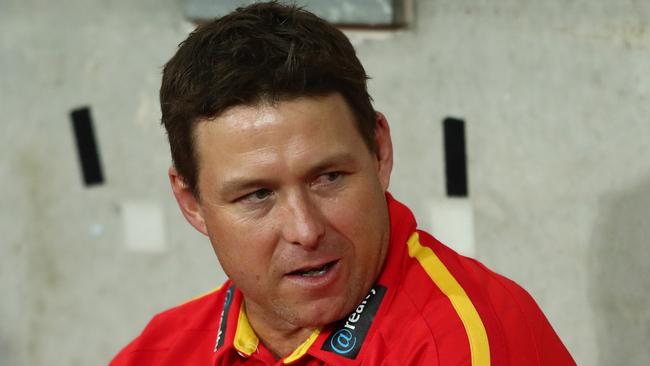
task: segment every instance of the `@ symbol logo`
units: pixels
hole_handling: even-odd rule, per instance
[[[352,333],[349,329],[341,329],[335,333],[330,342],[331,347],[336,353],[341,354],[346,354],[353,350],[356,344],[357,339]]]

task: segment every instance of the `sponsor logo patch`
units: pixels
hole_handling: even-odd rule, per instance
[[[331,352],[350,359],[355,359],[359,352],[362,346],[369,329],[372,323],[386,291],[386,287],[379,285],[375,285],[354,311],[345,318],[336,323],[334,329],[325,341],[321,349],[327,351]]]

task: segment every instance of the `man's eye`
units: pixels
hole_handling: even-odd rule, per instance
[[[331,182],[335,181],[341,177],[343,175],[339,172],[330,172],[325,174],[325,178],[329,181]]]
[[[334,183],[338,181],[343,177],[343,173],[338,171],[334,171],[332,172],[328,172],[324,174],[322,174],[314,181],[313,185],[317,186],[320,185],[326,185]]]
[[[245,203],[260,203],[264,201],[269,198],[272,194],[273,192],[269,189],[260,189],[253,192],[242,197],[243,198],[239,199]]]

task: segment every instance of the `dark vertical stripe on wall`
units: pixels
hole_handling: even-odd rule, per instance
[[[76,140],[77,149],[82,171],[83,179],[86,186],[102,184],[104,181],[97,144],[96,142],[90,110],[87,106],[73,110],[70,114],[73,128]]]
[[[468,193],[465,138],[465,121],[460,119],[452,118],[447,118],[443,121],[444,135],[445,165],[446,177],[446,183],[447,195],[453,197],[466,197]]]

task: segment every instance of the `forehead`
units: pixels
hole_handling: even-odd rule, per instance
[[[204,169],[208,172],[217,171],[222,175],[260,168],[267,166],[274,168],[285,167],[297,167],[301,164],[307,164],[323,155],[347,153],[352,154],[369,153],[366,146],[357,129],[354,115],[344,98],[337,93],[321,97],[303,97],[275,103],[264,103],[252,106],[238,106],[230,108],[214,119],[198,123],[194,132],[199,166],[199,176]]]
[[[266,133],[271,137],[282,137],[272,135],[284,129],[301,129],[305,132],[312,131],[315,136],[319,130],[329,133],[334,137],[338,135],[346,135],[352,129],[356,129],[355,117],[345,99],[338,92],[324,96],[316,97],[300,97],[283,101],[272,102],[266,101],[252,105],[240,105],[228,108],[218,116],[209,120],[199,122],[193,132],[194,140],[200,144],[211,139],[218,139],[227,145],[228,141],[233,141],[242,136],[255,137],[255,142],[263,144],[263,137]]]
[[[331,125],[337,125],[330,123],[333,118],[342,119],[356,127],[355,117],[348,103],[340,93],[333,93],[321,96],[305,96],[276,100],[263,99],[257,103],[232,106],[211,120],[225,125],[232,130],[230,131],[261,128],[277,122],[306,122],[314,124]],[[286,118],[282,121],[271,118],[280,116]],[[340,128],[343,126],[331,126]]]

